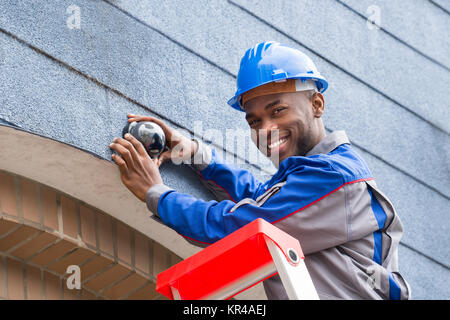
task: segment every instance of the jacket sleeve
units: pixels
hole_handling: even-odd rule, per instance
[[[216,154],[215,150],[198,141],[199,147],[193,158],[193,163],[191,166],[200,176],[204,185],[215,195],[218,201],[226,200],[230,200],[233,202],[237,202],[244,198],[251,198],[258,191],[262,184],[262,182],[258,181],[249,171],[241,169],[232,165],[225,164],[221,158]]]
[[[187,238],[204,243],[213,243],[258,218],[262,218],[271,223],[275,223],[288,233],[301,235],[311,243],[302,243],[305,254],[314,251],[318,251],[338,245],[348,240],[345,209],[342,213],[342,217],[337,217],[333,208],[323,208],[319,211],[313,210],[302,210],[325,198],[336,190],[340,190],[344,184],[342,176],[338,173],[325,167],[305,167],[289,175],[285,185],[263,203],[248,201],[243,201],[237,204],[230,200],[220,201],[203,201],[188,195],[171,190],[167,191],[159,198],[158,213],[165,224]],[[276,223],[294,215],[296,216],[295,225],[283,223]],[[373,232],[374,225],[367,224],[368,230],[363,232]]]

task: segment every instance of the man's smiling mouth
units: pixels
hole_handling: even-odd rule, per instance
[[[269,150],[279,146],[284,143],[288,140],[288,137],[283,137],[285,138],[280,139],[277,141],[268,145],[268,148]]]
[[[267,156],[271,157],[273,152],[284,152],[285,147],[290,138],[290,133],[283,133],[278,139],[277,135],[272,137],[278,140],[274,142],[273,142],[269,140],[265,148]]]

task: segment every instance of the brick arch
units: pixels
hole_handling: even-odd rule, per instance
[[[155,291],[156,275],[182,259],[152,239],[111,216],[75,198],[40,183],[0,170],[0,298],[7,299],[159,299],[164,298]],[[66,281],[67,277],[66,270],[69,265],[76,265],[80,267],[82,289],[67,289]]]

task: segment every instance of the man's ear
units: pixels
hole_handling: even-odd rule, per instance
[[[313,109],[313,113],[314,117],[319,118],[323,115],[324,110],[325,106],[325,103],[323,95],[319,92],[315,92],[311,98],[311,101]]]

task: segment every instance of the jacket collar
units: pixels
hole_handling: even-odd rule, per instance
[[[341,145],[346,143],[350,143],[348,138],[344,130],[340,130],[338,131],[334,131],[321,140],[321,141],[308,152],[307,152],[305,156],[310,156],[318,154],[327,154],[329,153]]]
[[[342,129],[341,131],[334,131],[321,140],[321,141],[306,154],[305,157],[311,156],[319,154],[327,154],[343,144],[350,143],[346,134]],[[293,156],[287,158],[281,162],[276,173],[272,177],[269,182],[269,184],[275,183],[284,180],[286,175],[293,171],[297,169],[299,163],[297,158],[302,158],[302,156]]]

